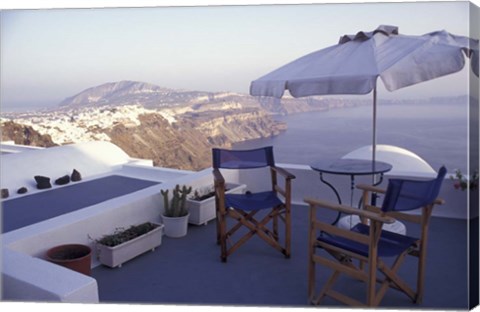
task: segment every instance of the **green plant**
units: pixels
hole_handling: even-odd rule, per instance
[[[181,189],[179,185],[175,185],[177,186],[173,189],[173,195],[170,201],[169,198],[169,190],[160,190],[163,197],[165,210],[164,215],[167,217],[181,217],[187,215],[188,211],[186,207],[186,199],[188,194],[192,192],[192,187],[182,186]]]
[[[215,195],[215,191],[213,186],[208,186],[206,187],[200,188],[195,190],[193,195],[191,198],[192,200],[201,201],[209,198]]]
[[[474,171],[474,172],[470,178],[469,177],[465,177],[459,169],[457,169],[454,176],[452,175],[451,174],[450,178],[455,181],[454,186],[455,189],[460,189],[463,191],[467,189],[471,189],[474,190],[479,187],[478,186],[479,175],[478,171]]]
[[[195,190],[194,193],[189,199],[197,201],[202,201],[211,197],[215,196],[215,190],[213,185],[211,185],[209,186],[203,187]],[[224,191],[228,191],[232,188],[227,186]]]
[[[146,222],[139,225],[134,225],[127,229],[121,228],[116,229],[113,234],[105,235],[102,238],[94,240],[96,243],[111,247],[116,246],[133,239],[149,232],[158,227],[158,225],[150,222]]]

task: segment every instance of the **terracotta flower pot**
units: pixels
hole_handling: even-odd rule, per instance
[[[48,250],[46,256],[48,261],[65,267],[86,275],[91,276],[91,249],[89,246],[78,244],[67,244],[54,247]]]

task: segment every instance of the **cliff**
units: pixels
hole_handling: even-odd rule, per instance
[[[1,141],[14,141],[15,144],[36,146],[41,147],[50,147],[56,145],[53,141],[50,136],[45,134],[41,134],[30,126],[15,123],[11,121],[1,122]]]
[[[259,114],[231,114],[224,116],[218,116],[210,119],[204,115],[201,120],[185,117],[175,123],[171,124],[161,114],[152,113],[139,116],[140,126],[129,127],[122,124],[118,124],[105,132],[110,138],[112,142],[120,147],[128,154],[133,157],[152,159],[155,166],[192,170],[200,170],[211,166],[211,148],[216,147],[230,148],[232,143],[240,140],[271,136],[280,132],[283,128],[282,124],[278,124],[266,116]]]

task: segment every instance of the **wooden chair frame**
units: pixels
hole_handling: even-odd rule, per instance
[[[271,179],[272,183],[272,190],[284,198],[284,203],[272,208],[269,213],[260,220],[256,220],[254,217],[260,210],[253,210],[248,212],[230,207],[226,207],[225,194],[225,180],[220,170],[215,168],[213,171],[214,180],[217,221],[217,242],[221,247],[221,258],[223,262],[227,262],[227,257],[235,251],[247,241],[256,234],[268,244],[285,255],[289,259],[291,252],[291,180],[296,177],[281,167],[270,166]],[[242,227],[246,227],[249,231],[234,242],[228,248],[227,243],[231,241],[232,236]],[[285,235],[284,244],[281,244],[279,237],[279,221],[283,222],[285,229]],[[227,217],[234,218],[238,222],[227,231]],[[277,182],[277,174],[282,176],[285,181],[285,186],[283,189]],[[272,220],[272,229],[266,227]]]
[[[416,303],[421,303],[424,291],[424,271],[425,267],[429,220],[435,204],[443,204],[443,199],[437,199],[432,203],[423,207],[421,215],[413,215],[400,212],[382,212],[380,208],[369,205],[370,193],[386,193],[383,189],[367,185],[356,186],[363,191],[363,210],[315,199],[306,198],[305,202],[309,204],[309,217],[310,223],[309,236],[308,294],[310,303],[318,305],[324,297],[328,296],[345,304],[360,307],[365,306],[374,307],[379,305],[386,292],[390,288],[402,291]],[[421,235],[412,248],[406,250],[398,256],[390,268],[378,257],[378,245],[381,234],[382,225],[393,223],[396,219],[421,224]],[[317,219],[316,214],[317,208],[325,208],[345,213],[359,216],[363,224],[369,222],[370,227],[369,236],[336,227]],[[346,295],[340,293],[332,289],[336,279],[342,273],[366,283],[366,303],[361,302]],[[361,243],[369,246],[369,256],[365,257],[361,255],[332,245],[317,239],[319,231]],[[415,291],[396,274],[407,254],[418,258],[417,283]],[[317,263],[327,267],[334,271],[319,293],[315,297],[315,272]],[[319,246],[336,259],[336,261],[316,254]],[[385,275],[384,279],[377,278],[377,270]],[[358,266],[353,263],[352,259],[360,260]],[[381,284],[377,291],[377,283]]]

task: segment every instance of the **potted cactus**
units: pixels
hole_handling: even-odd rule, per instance
[[[169,237],[176,238],[186,236],[188,227],[189,212],[186,206],[186,202],[187,196],[192,191],[192,187],[182,186],[176,185],[172,192],[173,193],[171,199],[169,197],[169,190],[161,190],[161,195],[163,196],[164,204],[164,213],[162,214],[162,218],[164,226],[164,233]]]

